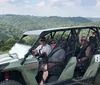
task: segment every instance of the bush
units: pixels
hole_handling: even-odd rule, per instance
[[[10,38],[6,41],[2,41],[2,43],[0,43],[1,44],[0,47],[0,51],[2,51],[2,52],[10,50],[12,46],[16,43],[16,40],[14,38]]]
[[[6,42],[5,40],[4,46],[11,47],[16,43],[16,40],[13,38],[9,38]]]
[[[1,40],[0,43],[0,47],[1,49],[4,45],[5,41],[3,40]]]
[[[11,47],[7,46],[4,46],[0,49],[2,52],[10,50]]]

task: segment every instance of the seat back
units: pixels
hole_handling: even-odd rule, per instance
[[[58,80],[59,81],[67,79],[73,78],[74,72],[76,65],[77,62],[76,57],[71,57],[64,69]]]
[[[95,56],[96,56],[98,55],[94,55],[91,61],[89,66],[86,71],[85,74],[84,74],[82,79],[85,79],[90,78],[95,76],[98,70],[99,66],[99,62],[96,62],[95,60]]]
[[[90,56],[93,55],[96,50],[97,46],[97,41],[95,37],[91,36],[89,38],[89,42],[88,46],[86,50],[86,56]]]

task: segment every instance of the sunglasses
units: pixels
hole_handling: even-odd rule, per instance
[[[54,43],[49,43],[52,44],[57,44],[53,42]]]

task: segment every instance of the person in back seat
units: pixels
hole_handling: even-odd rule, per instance
[[[81,38],[79,51],[77,58],[78,58],[78,62],[82,61],[86,58],[83,58],[87,56],[86,54],[86,50],[88,46],[88,42],[85,36],[84,36]]]
[[[88,60],[88,53],[90,52],[86,52],[89,50],[87,50],[88,46],[88,42],[85,36],[82,36],[80,43],[80,48],[78,49],[77,58],[77,63],[78,61],[76,68],[76,70],[79,74],[79,76],[82,76],[87,68]]]
[[[89,38],[88,48],[87,46],[86,52],[86,56],[90,56],[94,53],[96,46],[97,48],[97,43],[96,38],[97,37],[91,36]]]
[[[78,62],[77,66],[79,71],[80,71],[80,75],[83,75],[87,68],[89,64],[91,59],[92,59],[92,55],[94,54],[96,46],[97,46],[96,38],[94,36],[90,36],[89,39],[89,41],[86,40],[85,36],[81,38],[81,42],[80,51],[77,57]]]

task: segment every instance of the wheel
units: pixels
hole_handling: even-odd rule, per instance
[[[0,82],[0,85],[23,85],[18,82],[14,80],[8,80]]]

